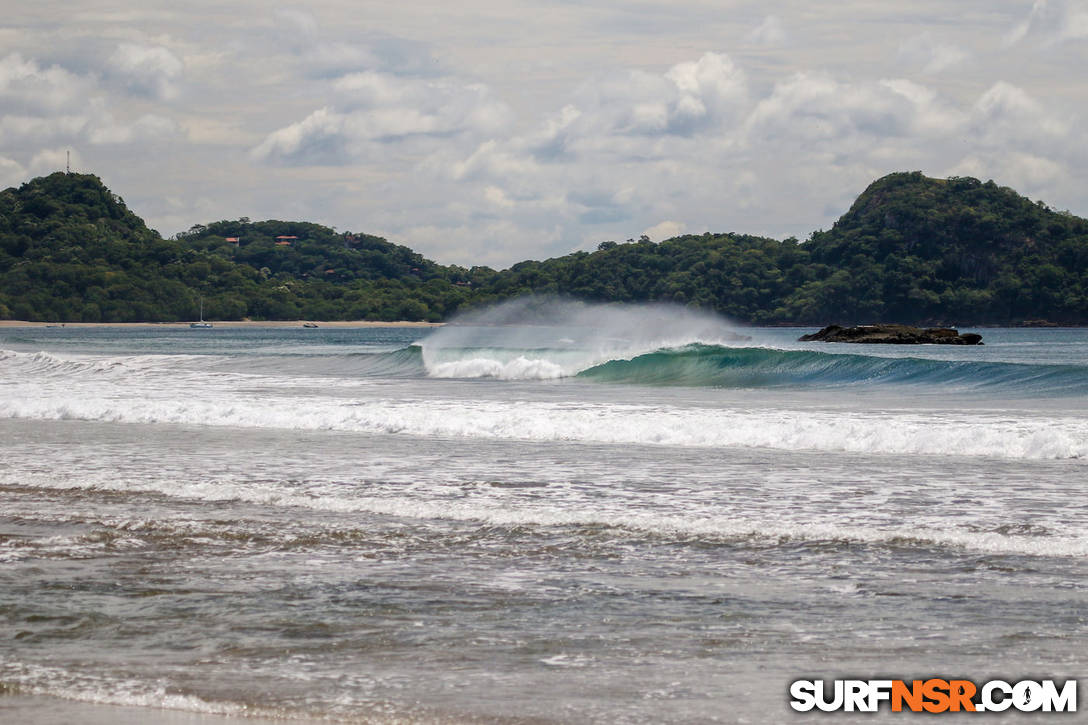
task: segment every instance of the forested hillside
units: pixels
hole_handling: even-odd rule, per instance
[[[891,174],[873,183],[831,230],[815,232],[807,242],[774,240],[738,234],[709,234],[677,237],[655,245],[645,239],[617,245],[606,241],[596,253],[578,253],[541,262],[523,262],[497,274],[484,288],[500,297],[519,291],[550,291],[588,299],[628,301],[672,300],[714,310],[753,323],[847,324],[877,321],[910,323],[1013,324],[1036,320],[1088,325],[1088,220],[1053,211],[1006,188],[972,178],[932,179],[915,172]]]
[[[0,318],[47,321],[177,321],[197,318],[201,297],[207,319],[359,319],[440,320],[468,299],[470,270],[436,265],[408,249],[368,235],[340,234],[320,225],[298,222],[221,222],[195,227],[173,239],[163,239],[132,212],[93,175],[56,173],[0,193]]]
[[[343,232],[306,222],[236,220],[199,225],[168,240],[151,230],[94,176],[57,173],[0,193],[0,318],[46,321],[169,321],[195,318],[202,297],[207,319],[327,319],[444,320],[458,310],[529,293],[550,293],[603,302],[672,301],[716,311],[753,324],[857,322],[1012,324],[1041,320],[1067,324],[1088,324],[1088,221],[1023,198],[1013,190],[970,178],[932,179],[917,172],[892,174],[874,182],[830,230],[814,232],[804,243],[735,234],[687,235],[656,243],[646,239],[601,243],[597,251],[517,264],[506,270],[438,265],[405,247],[368,234]]]
[[[818,265],[819,280],[801,287],[790,299],[786,312],[813,321],[837,314],[860,319],[897,319],[910,318],[994,322],[1011,322],[1038,319],[1084,324],[1088,321],[1088,221],[1065,212],[1056,212],[1009,189],[972,178],[929,179],[917,172],[888,175],[872,184],[830,231],[815,233],[807,246],[814,265]]]

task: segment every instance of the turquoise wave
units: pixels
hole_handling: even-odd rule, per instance
[[[698,343],[598,362],[589,351],[569,348],[444,348],[425,356],[423,347],[415,344],[389,351],[325,355],[207,356],[211,371],[224,370],[319,376],[390,378],[455,377],[490,377],[526,381],[573,377],[586,382],[635,385],[734,388],[775,388],[925,386],[936,392],[964,390],[996,390],[1016,396],[1088,396],[1088,363],[1033,363],[935,359],[751,347],[735,347]],[[26,376],[143,375],[160,367],[161,356],[82,357],[0,350],[0,363],[20,367]],[[203,356],[188,356],[186,366],[193,367]],[[437,369],[452,363],[455,371]]]
[[[910,357],[885,357],[849,353],[693,344],[681,347],[661,349],[627,359],[615,359],[573,370],[568,374],[586,381],[616,384],[736,388],[842,387],[846,386],[921,385],[943,390],[998,389],[1025,395],[1088,395],[1088,365],[936,360]],[[391,352],[354,354],[341,359],[341,364],[358,376],[413,377],[429,375],[421,346],[413,345]],[[479,348],[444,349],[444,360],[508,358],[519,355],[538,360],[559,361],[571,351],[542,348],[515,351]]]
[[[892,358],[853,354],[839,354],[816,351],[726,347],[714,345],[695,344],[677,348],[660,350],[624,360],[612,360],[581,371],[578,377],[599,382],[632,384],[751,388],[770,387],[872,385],[887,384],[923,384],[955,388],[998,387],[1015,389],[1026,394],[1088,394],[1088,366],[1070,365],[1037,365],[998,362],[950,361],[915,358]]]
[[[387,377],[421,377],[426,375],[426,368],[423,361],[422,348],[416,344],[389,352],[373,353],[357,353],[346,356],[353,371],[364,376]]]

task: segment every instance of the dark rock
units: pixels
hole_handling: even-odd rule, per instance
[[[815,333],[801,336],[798,341],[844,342],[849,343],[882,344],[941,344],[974,345],[983,344],[981,335],[974,333],[960,333],[954,328],[920,328],[906,325],[888,324],[865,325],[846,328],[836,325],[830,325]]]

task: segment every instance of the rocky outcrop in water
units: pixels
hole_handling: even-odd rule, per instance
[[[983,345],[981,335],[974,333],[959,333],[955,328],[920,328],[906,325],[888,324],[864,325],[846,328],[836,325],[830,325],[815,333],[801,336],[798,341],[810,341],[879,344],[932,344]]]

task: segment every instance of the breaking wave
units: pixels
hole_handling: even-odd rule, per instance
[[[572,378],[595,383],[756,389],[899,385],[925,386],[938,391],[992,390],[1021,396],[1078,396],[1088,394],[1088,365],[1027,363],[917,358],[697,343],[626,353],[616,349],[596,353],[580,347],[511,348],[499,346],[431,349],[424,342],[385,352],[250,359],[242,367],[231,357],[145,355],[111,357],[58,355],[46,352],[26,353],[0,349],[0,364],[18,368],[22,376],[120,379],[167,373],[197,375],[202,371],[236,374],[242,371],[259,374],[318,375],[346,378],[484,378],[527,381]]]
[[[1013,388],[1026,393],[1088,393],[1088,367],[1071,365],[1032,365],[1019,363],[936,360],[906,357],[897,358],[809,351],[693,344],[677,348],[659,350],[624,360],[611,360],[579,372],[579,377],[604,382],[650,385],[674,385],[753,388],[804,385],[832,386],[893,383],[947,386],[960,388],[983,387]]]
[[[885,357],[860,354],[694,343],[601,360],[584,352],[559,349],[516,350],[500,349],[442,350],[441,356],[419,351],[420,358],[405,355],[400,362],[412,361],[406,372],[420,372],[436,378],[493,378],[503,380],[547,380],[571,377],[593,382],[645,385],[733,388],[862,386],[891,384],[932,386],[942,389],[970,390],[977,388],[997,389],[1024,395],[1088,395],[1088,366],[929,359],[909,357]],[[377,361],[365,365],[367,371],[379,367]]]
[[[251,429],[333,431],[494,440],[711,447],[745,447],[900,455],[904,454],[995,457],[1009,459],[1088,459],[1088,419],[1072,416],[1016,416],[995,412],[852,411],[815,410],[802,408],[696,408],[676,406],[518,401],[516,406],[504,401],[421,397],[356,399],[331,396],[252,395],[223,389],[194,397],[187,388],[152,393],[145,388],[127,392],[116,385],[97,390],[86,388],[74,396],[69,389],[44,389],[35,395],[0,398],[0,418],[75,420]]]

